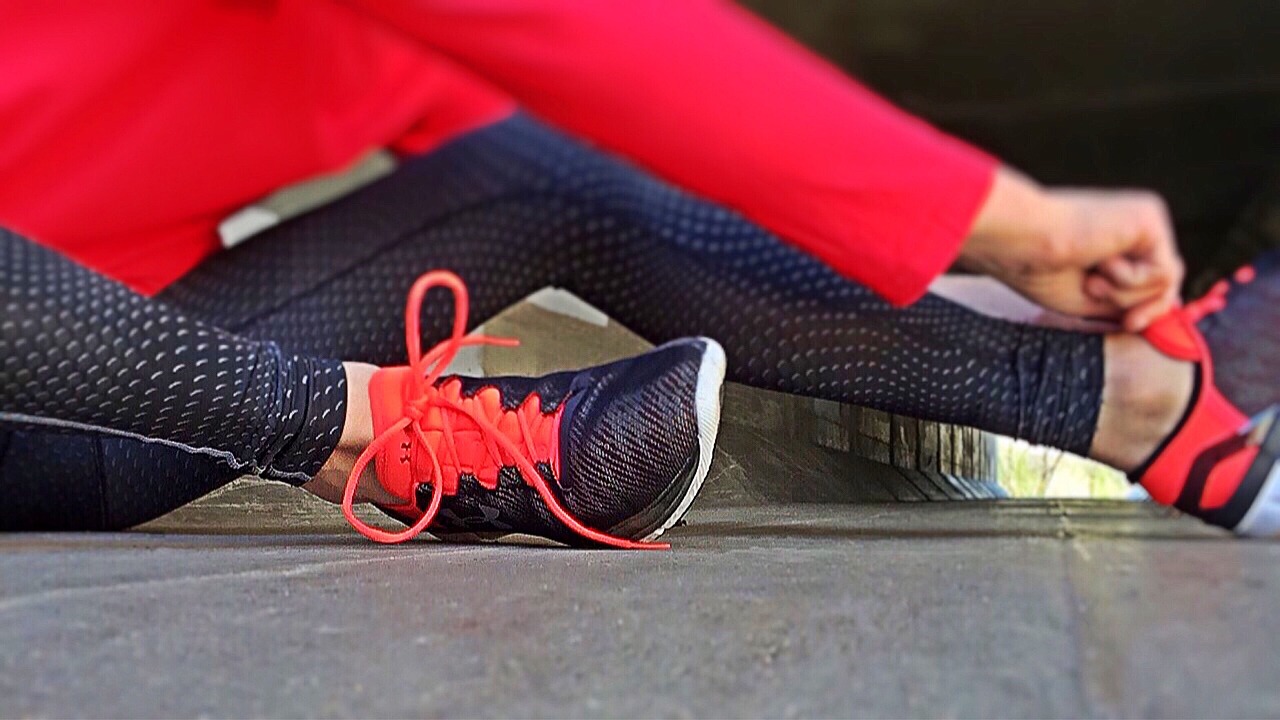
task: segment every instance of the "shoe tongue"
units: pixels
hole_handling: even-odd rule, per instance
[[[414,501],[414,441],[407,426],[389,439],[375,457],[375,469],[379,483],[390,493],[409,502]],[[370,379],[369,392],[374,438],[379,437],[404,416],[404,388],[410,377],[410,367],[392,367],[378,370]]]
[[[450,404],[465,404],[473,415],[488,423],[486,431],[473,420],[442,407],[428,407],[419,426],[431,449],[424,447],[412,425],[395,430],[375,456],[375,467],[379,481],[387,491],[412,502],[419,484],[433,481],[436,467],[432,460],[433,449],[443,475],[441,479],[446,495],[455,493],[460,475],[470,477],[488,489],[497,488],[502,467],[521,464],[510,455],[512,447],[534,467],[549,457],[555,475],[559,478],[562,459],[558,455],[559,438],[563,435],[564,405],[554,412],[542,413],[543,397],[537,390],[515,396],[522,399],[519,407],[504,407],[500,387],[502,378],[464,394],[464,379],[455,377],[444,380],[437,388],[441,398]],[[385,368],[375,373],[369,387],[374,436],[379,437],[405,418],[406,386],[412,379],[408,368]],[[449,412],[448,424],[441,416]]]

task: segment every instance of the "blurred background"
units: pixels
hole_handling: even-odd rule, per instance
[[[1280,168],[1280,49],[1274,34],[1280,23],[1280,3],[1264,0],[1083,0],[1049,3],[998,0],[744,0],[746,4],[899,105],[992,152],[1047,184],[1133,185],[1155,189],[1168,199],[1190,269],[1187,289],[1194,295],[1214,278],[1278,239],[1277,172]]]
[[[1280,48],[1273,31],[1280,26],[1280,4],[1269,0],[1083,0],[1049,3],[1008,0],[744,0],[748,6],[899,105],[993,153],[1045,183],[1147,187],[1160,192],[1169,202],[1188,269],[1186,294],[1197,297],[1216,279],[1265,248],[1280,245]],[[979,434],[965,456],[952,469],[978,480],[990,480],[1014,497],[1124,497],[1131,491],[1120,473],[1061,453]]]

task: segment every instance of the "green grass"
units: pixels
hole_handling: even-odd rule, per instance
[[[1124,498],[1130,486],[1122,473],[1098,463],[1056,450],[1006,438],[999,438],[997,442],[997,481],[1012,497],[1031,498],[1054,497],[1098,498]]]

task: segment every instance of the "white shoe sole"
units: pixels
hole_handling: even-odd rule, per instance
[[[713,339],[701,337],[706,346],[699,369],[695,397],[698,428],[699,455],[694,477],[687,491],[669,517],[654,531],[644,537],[644,541],[652,541],[679,522],[688,511],[708,475],[714,452],[721,417],[722,390],[726,369],[726,358],[723,348]]]
[[[1280,537],[1280,464],[1275,464],[1272,469],[1260,492],[1257,500],[1234,530],[1237,534],[1253,537]]]
[[[1233,529],[1236,534],[1251,537],[1280,537],[1280,457],[1277,457],[1276,446],[1280,436],[1280,417],[1271,415],[1264,419],[1255,419],[1254,426],[1249,432],[1256,432],[1258,436],[1254,442],[1261,446],[1255,463],[1271,463],[1268,473],[1249,509]],[[1268,412],[1275,413],[1275,408]]]

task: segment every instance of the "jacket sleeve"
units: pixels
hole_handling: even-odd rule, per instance
[[[508,92],[531,111],[558,126],[632,160],[676,184],[734,209],[898,305],[920,298],[932,279],[951,265],[992,183],[996,161],[897,109],[758,18],[724,0],[353,0],[364,12],[448,56]]]

